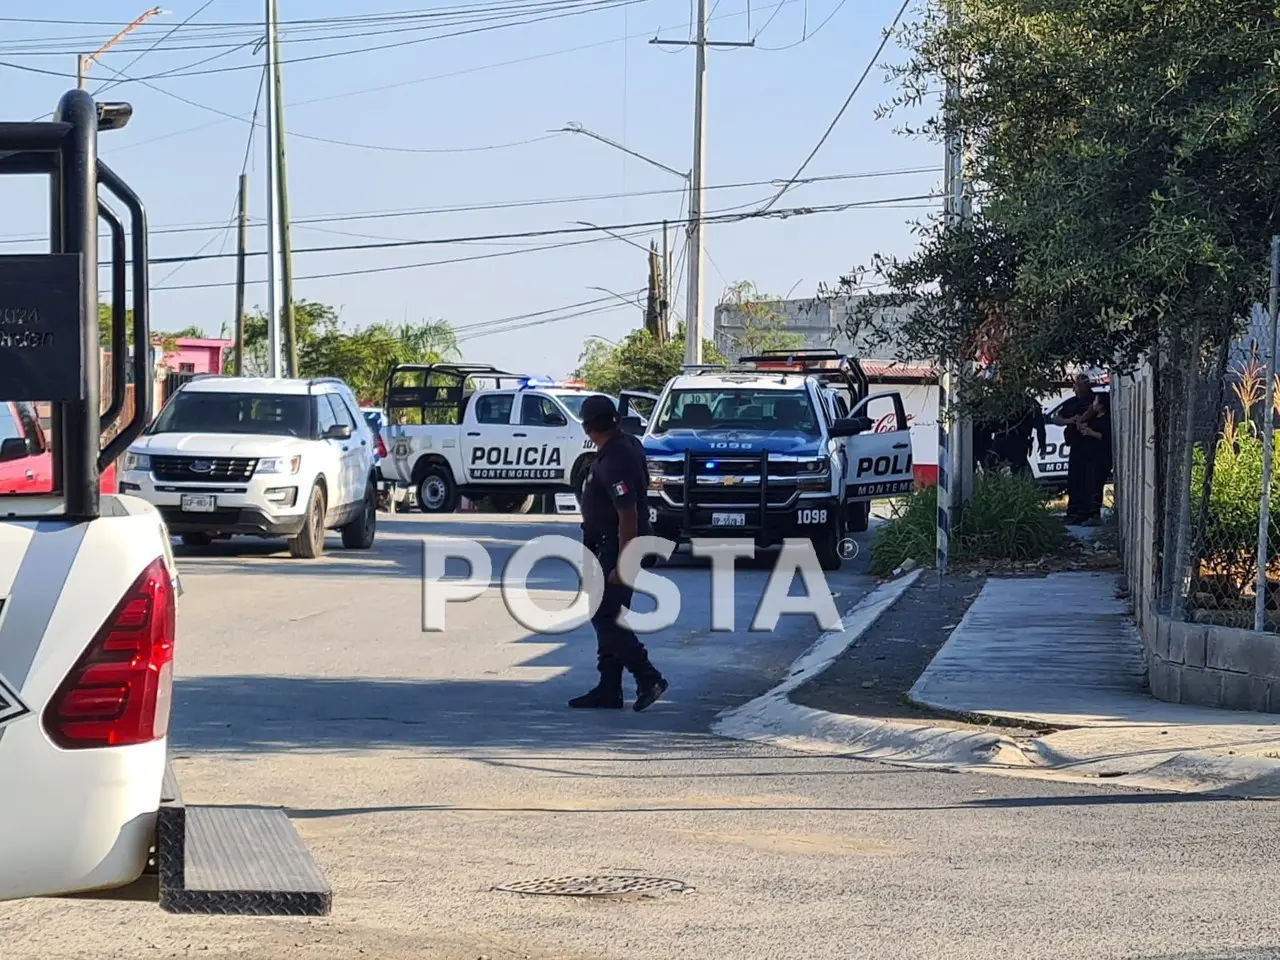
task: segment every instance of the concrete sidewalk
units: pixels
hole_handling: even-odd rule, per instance
[[[1192,792],[1219,791],[1239,796],[1280,798],[1280,715],[1247,713],[1164,703],[1148,696],[1141,642],[1122,602],[1116,599],[1117,578],[1109,573],[1058,573],[1044,578],[990,579],[907,697],[918,705],[980,722],[985,718],[1056,730],[1038,737],[1009,737],[997,727],[960,728],[836,714],[791,703],[786,695],[849,648],[906,589],[902,581],[886,584],[846,619],[846,631],[824,638],[775,691],[722,717],[717,727],[727,735],[808,750],[826,750],[864,759],[908,765],[1073,780],[1106,779],[1139,787]]]

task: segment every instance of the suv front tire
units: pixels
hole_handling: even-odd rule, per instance
[[[302,559],[315,559],[322,555],[324,548],[326,505],[324,490],[317,484],[312,489],[308,503],[306,518],[298,535],[288,541],[291,557]]]
[[[365,550],[372,548],[375,539],[377,516],[377,493],[375,485],[371,481],[367,486],[359,516],[341,528],[343,548]]]

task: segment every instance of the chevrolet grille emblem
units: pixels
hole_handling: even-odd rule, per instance
[[[735,476],[724,476],[722,480],[723,484],[727,486],[731,485],[735,485],[739,482],[739,478]]]

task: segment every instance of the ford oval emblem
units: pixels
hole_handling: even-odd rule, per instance
[[[196,460],[191,463],[190,468],[192,472],[201,473],[210,473],[213,469],[213,462],[206,460]]]

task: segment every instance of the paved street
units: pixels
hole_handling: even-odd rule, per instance
[[[518,545],[538,533],[574,533],[557,518],[381,515],[377,548],[365,555],[338,550],[311,564],[247,540],[180,557],[184,578],[173,748],[187,801],[286,805],[334,888],[334,915],[321,920],[174,918],[145,905],[43,901],[0,907],[5,959],[165,957],[308,958],[650,960],[665,958],[1096,958],[1235,958],[1280,956],[1280,914],[1273,888],[1280,806],[909,770],[820,756],[801,756],[715,738],[706,731],[716,713],[771,688],[818,634],[812,623],[787,617],[773,635],[746,632],[768,570],[738,570],[738,633],[709,635],[709,574],[688,562],[664,571],[681,585],[685,611],[679,625],[651,639],[654,660],[673,682],[669,698],[648,712],[580,715],[562,704],[593,682],[594,649],[586,629],[563,637],[532,637],[508,616],[495,589],[478,601],[450,607],[447,634],[421,633],[421,539],[458,534],[484,540],[499,566]],[[494,885],[544,878],[622,874],[680,880],[695,890],[648,899],[597,901],[497,893]],[[872,585],[856,563],[829,579],[842,610],[853,606]],[[569,569],[547,564],[536,585],[547,605],[568,603],[574,585]]]

